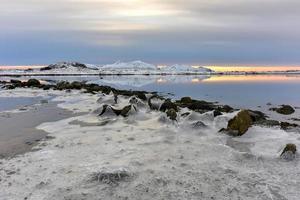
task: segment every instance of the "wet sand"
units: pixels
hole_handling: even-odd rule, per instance
[[[35,144],[42,139],[45,138],[48,133],[42,130],[39,130],[35,128],[42,123],[47,122],[52,122],[57,121],[71,116],[74,114],[71,112],[57,107],[57,103],[50,102],[43,104],[37,104],[29,106],[25,112],[14,113],[10,112],[4,112],[0,114],[0,158],[5,158],[10,157],[30,151]]]

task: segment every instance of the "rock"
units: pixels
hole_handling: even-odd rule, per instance
[[[15,84],[21,85],[22,83],[22,81],[14,79],[12,79],[11,78],[10,83]]]
[[[78,90],[82,89],[83,85],[83,83],[76,81],[75,81],[71,83],[70,87],[73,89],[77,89]]]
[[[280,122],[280,125],[281,129],[285,130],[289,130],[287,129],[298,127],[298,125],[297,124],[293,124],[286,122]]]
[[[101,107],[103,108],[98,109],[95,111],[93,112],[98,113],[100,112],[99,116],[115,116],[116,114],[114,109],[109,105],[106,104]]]
[[[150,108],[150,109],[155,110],[159,110],[164,101],[164,99],[156,95],[154,95],[148,99],[148,104]]]
[[[196,129],[203,128],[207,127],[208,126],[201,121],[196,121],[198,122],[195,122],[191,124],[192,128]]]
[[[39,101],[41,102],[39,103],[44,104],[48,104],[48,100],[44,99],[43,99]]]
[[[222,115],[222,113],[218,110],[214,110],[213,114],[215,118],[216,117]]]
[[[101,170],[100,172],[94,173],[91,176],[90,181],[94,182],[95,181],[100,182],[98,183],[103,183],[111,185],[118,185],[120,181],[125,181],[131,177],[131,174],[127,171],[129,170],[122,169],[119,169],[115,170]]]
[[[56,89],[60,90],[64,90],[71,89],[71,87],[70,83],[65,81],[60,81],[62,82],[58,82],[56,85]]]
[[[120,115],[124,117],[126,117],[130,115],[131,114],[133,114],[137,112],[137,110],[135,106],[133,105],[127,105],[129,106],[125,106],[120,112]]]
[[[259,121],[266,120],[266,115],[263,113],[259,111],[249,110],[247,110],[249,114],[250,115],[253,122],[257,122]]]
[[[217,109],[218,111],[227,113],[235,111],[234,110],[234,109],[228,105],[222,105],[224,106],[219,106]]]
[[[166,113],[168,117],[172,120],[176,120],[177,116],[177,114],[176,110],[175,110],[172,108],[168,110],[167,111]]]
[[[191,110],[201,112],[211,111],[215,109],[215,105],[212,105],[214,104],[209,102],[203,101],[193,100],[193,102],[187,106],[186,107],[190,109]],[[180,105],[184,107],[185,107],[184,105]]]
[[[294,108],[289,105],[281,105],[281,107],[277,108],[270,108],[271,111],[275,111],[280,114],[287,115],[293,114],[295,112]]]
[[[29,79],[26,84],[28,87],[37,87],[41,85],[39,80],[35,79]]]
[[[295,144],[287,144],[281,154],[280,157],[286,160],[290,161],[294,159],[296,155],[297,148]]]
[[[141,100],[135,96],[131,97],[129,100],[129,104],[134,105],[137,107],[146,107],[146,104]]]
[[[229,120],[227,128],[229,135],[231,132],[231,135],[236,136],[241,136],[246,133],[248,129],[252,124],[252,120],[250,115],[248,111],[246,110],[241,110],[233,119]]]
[[[184,112],[186,113],[183,113],[182,112],[181,117],[186,117],[190,115],[192,113],[188,112]]]
[[[280,124],[280,122],[276,120],[259,120],[261,121],[256,121],[255,124],[259,125],[272,127],[273,126],[279,126]]]
[[[176,104],[174,103],[169,99],[168,99],[166,100],[165,100],[163,104],[161,106],[159,110],[163,112],[167,111],[165,110],[173,109],[177,112],[178,112],[178,108]]]
[[[54,85],[44,85],[42,86],[43,90],[47,90],[51,89],[55,87]]]
[[[190,98],[192,97],[182,97],[180,101],[182,104],[190,104],[194,101]]]

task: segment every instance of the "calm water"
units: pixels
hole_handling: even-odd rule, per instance
[[[176,99],[184,96],[190,96],[194,98],[212,101],[217,101],[223,104],[228,104],[237,107],[251,107],[264,106],[268,103],[277,104],[289,104],[295,106],[300,107],[300,75],[262,75],[214,76],[188,76],[183,75],[179,76],[105,76],[101,77],[97,76],[75,77],[38,77],[38,79],[52,81],[67,80],[72,81],[76,80],[81,81],[86,81],[126,89],[133,89],[163,92],[161,93],[167,94],[171,93]],[[0,78],[5,80],[5,77]]]

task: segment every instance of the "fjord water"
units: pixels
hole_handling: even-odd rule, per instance
[[[217,101],[223,104],[228,104],[235,107],[248,108],[253,108],[259,106],[265,106],[268,102],[274,105],[289,104],[297,107],[300,106],[300,75],[280,75],[206,75],[201,76],[187,75],[161,76],[143,76],[139,75],[133,76],[76,76],[36,77],[42,80],[51,81],[59,81],[63,80],[72,81],[86,81],[103,85],[109,85],[117,88],[152,91],[160,92],[164,94],[169,95],[173,98],[180,98],[184,96],[190,96],[194,98],[210,101]],[[27,77],[23,79],[29,79]]]

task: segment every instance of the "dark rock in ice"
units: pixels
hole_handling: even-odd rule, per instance
[[[113,109],[110,105],[103,105],[102,108],[98,109],[95,111],[93,112],[98,113],[100,112],[99,116],[112,116],[116,115],[115,111]]]
[[[222,113],[218,110],[214,110],[213,114],[215,118],[216,117],[222,115]]]
[[[250,115],[248,111],[246,110],[241,110],[235,117],[230,120],[229,119],[228,125],[226,130],[227,132],[227,134],[234,136],[241,136],[246,133],[249,128],[252,124],[253,123]]]
[[[178,108],[176,104],[174,103],[169,99],[167,99],[167,101],[166,99],[162,105],[161,105],[159,110],[163,112],[167,111],[165,110],[173,109],[177,112],[178,112]]]
[[[196,121],[198,122],[195,122],[191,124],[192,128],[196,129],[203,128],[207,127],[208,126],[201,121]]]
[[[295,144],[287,144],[281,154],[280,157],[286,160],[290,161],[294,159],[296,154],[297,148]]]
[[[91,176],[90,181],[94,182],[96,181],[100,183],[103,183],[111,185],[117,185],[121,182],[123,181],[127,181],[132,175],[126,170],[120,169],[122,170],[108,171],[104,171],[104,170],[100,172],[93,173]]]
[[[276,120],[258,120],[260,121],[256,121],[255,124],[265,126],[271,127],[274,126],[280,126],[280,122]]]
[[[175,111],[172,107],[171,109],[168,109],[166,113],[168,117],[172,120],[176,120],[177,116],[177,114],[176,109]]]
[[[247,110],[249,114],[250,115],[253,122],[257,122],[261,121],[266,120],[266,115],[263,113],[259,111],[251,110]]]
[[[157,95],[154,95],[148,99],[148,104],[150,108],[150,109],[155,110],[159,110],[164,101],[164,99]]]
[[[217,109],[218,111],[227,113],[235,111],[234,110],[234,109],[228,105],[222,105],[224,106],[219,106]]]
[[[185,117],[191,114],[190,112],[185,112],[187,113],[183,113],[182,112],[181,117]]]
[[[190,98],[192,97],[182,97],[180,101],[182,105],[183,104],[187,105],[192,103],[194,101]]]
[[[129,106],[125,106],[120,112],[120,115],[124,117],[126,117],[130,115],[131,114],[133,114],[137,112],[137,110],[135,106],[133,105],[127,105]]]
[[[129,100],[129,104],[134,105],[137,107],[145,107],[146,105],[142,100],[135,96],[131,97]]]
[[[289,105],[282,105],[278,108],[270,108],[271,111],[275,111],[280,114],[287,115],[293,114],[295,111],[295,109]]]
[[[293,124],[286,122],[280,122],[280,125],[281,129],[286,130],[293,128],[295,128],[299,126],[297,124]]]

